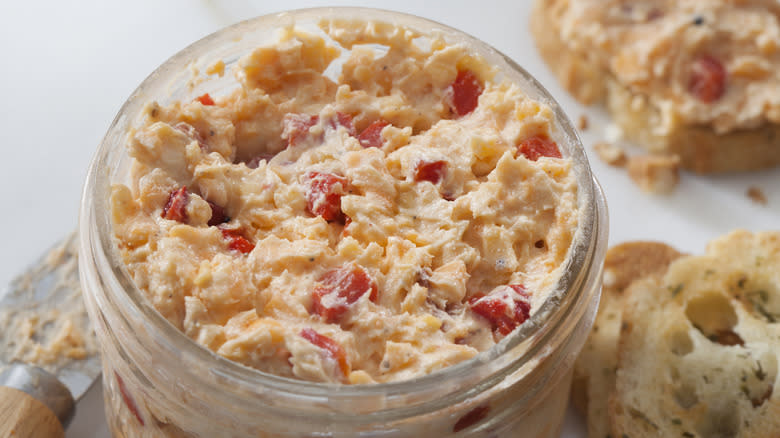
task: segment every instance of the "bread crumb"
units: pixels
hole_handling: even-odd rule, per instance
[[[603,286],[609,288],[614,287],[617,283],[617,278],[618,274],[616,273],[614,269],[609,268],[605,268],[603,272],[603,276],[602,283],[603,281]]]
[[[604,136],[607,142],[612,143],[616,143],[621,140],[622,140],[623,136],[623,131],[621,127],[614,123],[611,123],[606,126],[604,133]]]
[[[585,114],[581,114],[578,119],[578,129],[581,131],[586,131],[588,128],[589,124],[589,120]]]
[[[750,186],[747,190],[747,196],[754,202],[761,205],[767,205],[768,201],[766,196],[764,192],[758,187],[754,186]]]
[[[645,192],[659,194],[666,194],[671,193],[679,182],[679,166],[680,160],[678,156],[656,155],[641,155],[628,158],[628,173],[632,180]]]
[[[625,166],[627,159],[627,157],[623,149],[619,146],[613,143],[604,142],[600,142],[592,146],[602,161],[612,166],[621,167]]]

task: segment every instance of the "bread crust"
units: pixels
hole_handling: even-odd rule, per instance
[[[659,109],[648,103],[648,97],[632,90],[617,81],[613,75],[601,65],[596,56],[589,56],[582,51],[574,50],[561,36],[560,16],[569,5],[569,0],[536,0],[531,15],[530,29],[541,55],[565,89],[583,104],[604,103],[617,124],[621,126],[627,139],[636,143],[654,153],[680,156],[681,167],[702,174],[756,170],[780,165],[780,124],[766,122],[754,128],[734,130],[724,133],[716,133],[711,126],[704,124],[690,124],[680,120],[664,121],[668,128],[659,133],[658,127],[662,117]],[[594,47],[590,51],[600,50]]]

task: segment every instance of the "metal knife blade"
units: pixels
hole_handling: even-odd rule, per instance
[[[78,400],[89,388],[100,374],[101,366],[96,339],[82,300],[78,274],[78,253],[77,236],[74,232],[46,253],[25,271],[11,281],[6,290],[0,293],[0,350],[0,372],[17,362],[37,366],[56,376],[70,391],[74,399]]]

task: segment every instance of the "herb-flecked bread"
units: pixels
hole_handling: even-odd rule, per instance
[[[627,139],[642,145],[652,153],[679,156],[681,166],[699,173],[752,170],[780,165],[780,41],[780,2],[764,0],[728,1],[588,0],[536,0],[529,27],[542,56],[564,87],[577,99],[585,104],[604,103]]]
[[[572,395],[575,406],[587,417],[588,436],[592,438],[604,438],[609,436],[609,422],[607,416],[607,406],[609,395],[614,387],[615,373],[617,362],[617,348],[625,289],[635,280],[656,273],[665,271],[670,262],[682,254],[664,243],[639,241],[624,243],[613,247],[608,250],[605,261],[602,296],[597,316],[591,333],[575,365]]]
[[[672,263],[665,274],[652,276],[634,283],[627,289],[622,319],[615,386],[609,401],[609,416],[614,437],[647,437],[756,438],[780,436],[780,395],[775,391],[780,350],[780,259],[780,232],[754,233],[735,231],[711,243],[703,256],[681,258]]]

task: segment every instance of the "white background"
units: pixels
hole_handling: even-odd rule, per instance
[[[0,248],[0,284],[5,284],[59,238],[75,228],[81,187],[90,159],[116,112],[132,91],[157,65],[190,43],[225,26],[253,16],[287,9],[335,5],[320,1],[234,1],[230,2],[169,0],[120,1],[4,1],[0,2],[0,224],[3,236]],[[621,170],[608,167],[596,159],[590,146],[603,139],[606,121],[601,110],[579,106],[557,84],[535,50],[527,28],[531,0],[479,1],[470,0],[450,1],[395,0],[391,1],[340,2],[336,4],[389,8],[426,17],[466,31],[504,52],[542,81],[575,121],[581,114],[588,114],[591,127],[582,135],[595,173],[605,189],[610,211],[610,244],[637,239],[664,240],[687,252],[701,252],[707,241],[736,227],[758,230],[777,228],[780,217],[780,170],[771,170],[748,175],[723,175],[709,178],[684,173],[678,190],[670,197],[643,195]],[[103,417],[99,388],[93,388],[79,408],[67,437],[108,437]],[[751,184],[762,188],[769,198],[768,206],[758,206],[747,199],[745,192]],[[579,419],[570,415],[563,437],[584,437]]]

